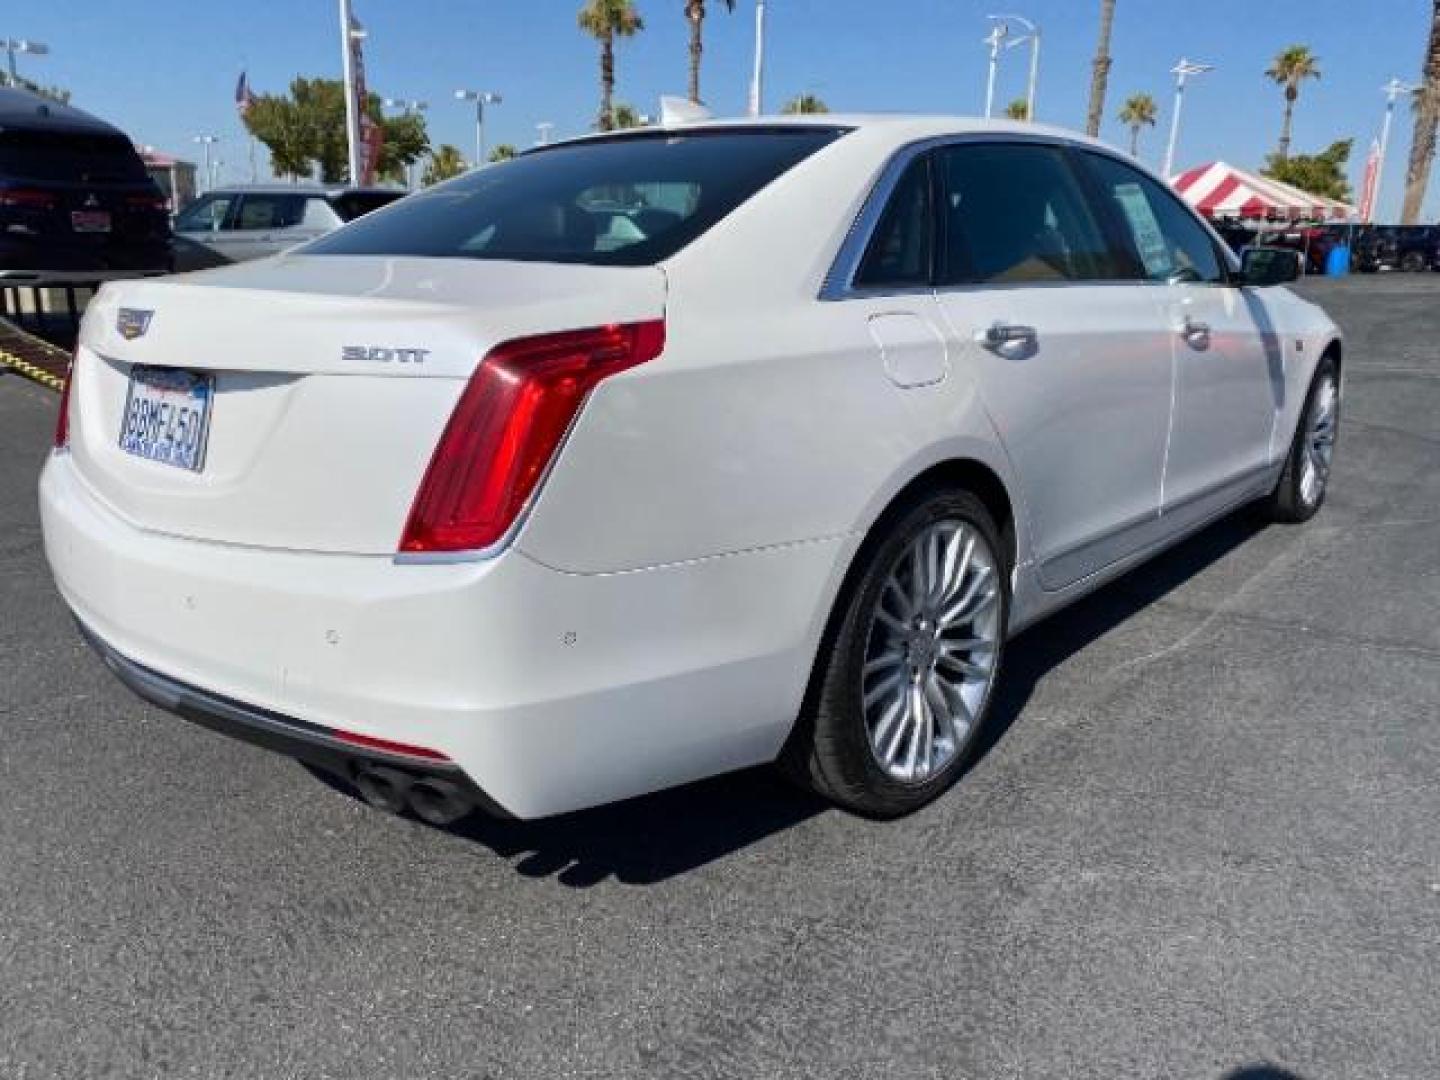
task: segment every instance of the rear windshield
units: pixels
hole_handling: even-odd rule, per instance
[[[329,199],[331,205],[342,219],[347,222],[387,205],[403,196],[405,192],[346,192]]]
[[[843,134],[843,128],[794,127],[628,136],[569,144],[532,152],[408,198],[382,214],[360,220],[303,248],[306,254],[401,255],[634,266],[654,264],[679,251],[776,178]]]
[[[0,177],[63,182],[143,181],[147,176],[143,163],[129,141],[122,136],[99,132],[71,132],[37,129],[12,128],[0,132]]]

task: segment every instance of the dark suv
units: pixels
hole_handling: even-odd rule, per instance
[[[44,284],[92,281],[108,277],[167,272],[171,262],[168,202],[150,177],[129,139],[119,130],[83,112],[19,90],[0,88],[0,283]]]
[[[1365,272],[1373,272],[1383,268],[1397,269],[1408,272],[1417,272],[1440,269],[1440,226],[1378,226],[1367,229],[1356,242],[1354,261],[1356,268]]]

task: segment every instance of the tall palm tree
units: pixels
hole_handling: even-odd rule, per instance
[[[578,24],[581,29],[595,38],[600,44],[601,82],[601,102],[598,124],[600,131],[611,131],[614,127],[612,107],[615,83],[615,61],[614,46],[616,37],[632,37],[644,28],[643,20],[631,0],[587,0],[578,15]]]
[[[689,99],[696,104],[700,104],[700,73],[703,50],[703,25],[707,12],[706,0],[685,0],[685,16],[690,24],[689,61]],[[737,0],[721,0],[727,11],[733,13]]]
[[[1117,117],[1121,123],[1130,129],[1130,152],[1132,157],[1138,155],[1138,142],[1142,127],[1155,126],[1158,116],[1158,107],[1152,96],[1146,93],[1136,93],[1127,99],[1119,112]]]
[[[1415,123],[1407,172],[1401,223],[1409,225],[1418,223],[1428,184],[1437,146],[1437,130],[1440,126],[1440,0],[1434,0],[1429,37],[1424,60],[1424,81],[1414,100]]]
[[[783,114],[793,115],[823,114],[831,112],[828,105],[819,97],[811,93],[805,93],[790,100],[782,109]]]
[[[1279,53],[1264,74],[1284,88],[1285,109],[1283,122],[1277,153],[1280,160],[1286,160],[1290,148],[1294,106],[1298,96],[1301,82],[1308,78],[1319,78],[1321,74],[1318,58],[1313,55],[1306,45],[1290,45]]]
[[[1092,137],[1098,137],[1103,114],[1109,73],[1111,66],[1110,45],[1114,20],[1115,0],[1101,0],[1100,32],[1094,59],[1087,123],[1087,133]]]

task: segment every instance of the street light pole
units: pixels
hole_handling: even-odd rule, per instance
[[[352,184],[359,184],[361,175],[361,141],[359,104],[356,99],[354,52],[354,38],[363,37],[363,32],[355,29],[350,0],[339,0],[339,9],[346,126],[348,175]]]
[[[219,137],[211,134],[194,135],[193,141],[203,146],[203,170],[201,175],[207,191],[215,186],[212,170],[211,147],[219,141]],[[197,191],[197,195],[203,193]]]
[[[999,53],[1009,33],[1008,25],[1001,21],[994,21],[991,31],[983,41],[990,46],[984,115],[987,119],[992,117]]]
[[[1372,202],[1372,217],[1374,205],[1378,203],[1393,118],[1395,103],[1399,95],[1413,93],[1416,88],[1393,77],[1382,89],[1387,98],[1386,108],[1380,138],[1374,182],[1374,194]]]
[[[494,92],[460,89],[455,91],[455,99],[474,101],[476,109],[476,148],[475,167],[480,169],[485,163],[485,136],[484,129],[486,105],[498,105],[503,103],[503,96]]]
[[[1168,183],[1173,173],[1175,152],[1177,147],[1180,117],[1182,109],[1185,83],[1187,76],[1198,75],[1213,70],[1213,65],[1190,61],[1184,58],[1170,72],[1176,76],[1176,90],[1169,137],[1163,167],[1162,176]]]
[[[761,115],[763,108],[764,63],[766,0],[756,0],[754,56],[754,61],[749,100],[749,115],[753,117]]]
[[[24,53],[32,55],[48,55],[49,49],[45,43],[24,39],[14,39],[6,38],[3,44],[8,56],[8,85],[12,88],[18,87],[18,75],[16,63],[16,53]]]
[[[385,98],[382,102],[383,106],[390,108],[399,108],[405,116],[415,115],[428,109],[428,102],[416,100]],[[405,181],[407,190],[415,190],[414,167],[414,161],[406,163],[405,170]]]

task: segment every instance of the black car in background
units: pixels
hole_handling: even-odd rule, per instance
[[[16,89],[0,88],[0,284],[56,284],[93,281],[107,277],[162,273],[171,270],[171,237],[168,202],[148,174],[131,141],[121,131],[79,110]]]
[[[1440,269],[1440,226],[1371,226],[1365,228],[1354,245],[1353,266],[1363,272],[1374,272],[1381,269],[1396,269],[1408,272],[1420,272]]]

